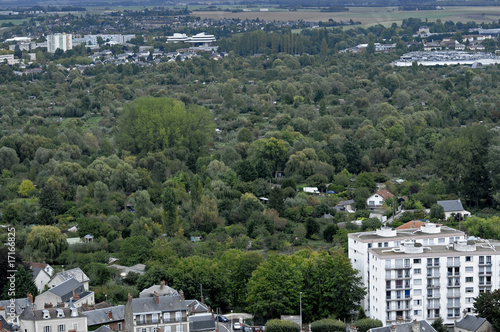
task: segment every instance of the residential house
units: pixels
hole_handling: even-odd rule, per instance
[[[49,282],[53,275],[54,270],[49,264],[43,263],[27,262],[30,267],[34,282],[39,292],[40,293],[44,291],[46,286]]]
[[[355,212],[355,208],[354,207],[355,201],[353,200],[347,200],[343,201],[340,201],[335,207],[338,213],[339,212],[349,213],[353,213]]]
[[[186,302],[188,306],[188,313],[191,315],[195,315],[202,314],[211,313],[211,309],[205,304],[195,299],[196,300],[186,300]]]
[[[495,331],[491,323],[484,318],[466,314],[464,318],[455,324],[455,332],[493,332]]]
[[[18,325],[19,323],[18,319],[21,314],[24,310],[24,309],[33,305],[33,296],[28,293],[26,298],[16,299],[12,302],[10,300],[6,300],[0,301],[0,317],[4,318],[8,323],[14,325]]]
[[[383,205],[385,199],[395,197],[394,195],[387,190],[382,188],[383,189],[380,189],[369,197],[368,198],[366,204],[369,210],[373,210],[380,209]]]
[[[124,331],[125,323],[124,317],[125,315],[124,305],[116,306],[93,310],[85,311],[81,313],[87,317],[87,326],[93,330],[97,327],[107,326],[109,328],[115,331]]]
[[[35,299],[35,308],[40,309],[49,308],[55,306],[61,306],[68,307],[72,305],[76,307],[80,307],[84,305],[91,305],[95,304],[94,293],[86,290],[83,284],[75,279],[71,278],[39,295]]]
[[[154,329],[160,329],[164,332],[189,332],[188,315],[188,306],[182,295],[168,296],[160,296],[155,293],[153,297],[139,298],[134,298],[129,294],[128,300],[125,306],[125,330],[129,332],[133,332],[154,331]]]
[[[471,213],[463,208],[463,206],[460,199],[456,199],[458,200],[449,200],[437,201],[437,204],[442,206],[444,210],[445,214],[445,218],[447,219],[453,216],[455,216],[459,218],[465,218],[471,215]]]
[[[437,42],[430,42],[428,43],[424,43],[423,49],[425,50],[423,51],[440,50],[441,50],[441,44]]]
[[[20,332],[70,332],[87,332],[87,317],[78,312],[77,308],[55,308],[39,310],[27,309],[23,311],[19,318],[20,322]]]
[[[165,281],[161,281],[160,285],[154,285],[140,292],[139,297],[140,298],[153,297],[157,295],[160,296],[178,296],[179,294],[176,290],[170,287],[165,284]]]
[[[89,289],[89,284],[90,280],[86,274],[79,268],[76,268],[57,273],[48,283],[49,287],[53,287],[58,285],[65,281],[69,280],[70,279],[74,279],[83,284],[86,291],[90,290]]]
[[[377,328],[372,328],[367,331],[372,332],[437,332],[431,325],[424,320],[417,321],[416,319],[411,322],[407,323],[402,323],[394,325],[381,327]]]

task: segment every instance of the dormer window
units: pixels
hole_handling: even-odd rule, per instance
[[[48,310],[42,310],[43,318],[44,319],[50,319],[50,314]]]
[[[64,314],[63,309],[57,309],[57,318],[61,318],[65,317]]]

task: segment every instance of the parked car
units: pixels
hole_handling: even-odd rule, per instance
[[[236,330],[241,330],[242,328],[242,327],[241,323],[237,322],[235,322],[233,326],[233,329]]]
[[[219,314],[216,318],[217,321],[217,318],[219,322],[227,322],[229,321],[227,317],[220,315]]]

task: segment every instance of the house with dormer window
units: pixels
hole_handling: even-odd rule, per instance
[[[54,308],[39,310],[33,310],[33,308],[27,308],[19,317],[20,325],[19,332],[30,332],[34,331],[45,332],[87,332],[87,317],[78,312],[77,308],[71,307],[73,308]]]

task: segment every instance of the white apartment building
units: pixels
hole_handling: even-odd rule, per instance
[[[363,284],[366,288],[367,294],[364,300],[361,304],[365,311],[368,317],[372,316],[370,310],[372,306],[370,304],[371,299],[370,295],[371,289],[370,268],[370,259],[369,250],[372,248],[389,248],[398,247],[405,239],[414,239],[416,242],[426,246],[431,245],[443,245],[453,243],[457,240],[464,239],[464,232],[451,228],[430,223],[426,223],[418,228],[395,229],[388,227],[383,227],[375,231],[369,232],[352,233],[348,234],[348,256],[354,269],[358,270]]]
[[[58,34],[48,35],[47,38],[47,52],[51,53],[55,53],[56,49],[60,49],[64,51],[71,50],[72,48],[72,34],[71,34],[61,33],[63,34]]]
[[[489,292],[500,287],[500,250],[500,243],[492,244],[487,241],[481,242],[461,239],[450,244],[426,246],[412,240],[403,241],[396,248],[373,248],[369,250],[370,260],[369,266],[370,286],[370,316],[382,321],[384,325],[393,324],[397,321],[425,320],[431,322],[439,317],[443,318],[445,324],[452,324],[461,319],[465,313],[471,313],[473,309],[474,298],[483,292]]]

